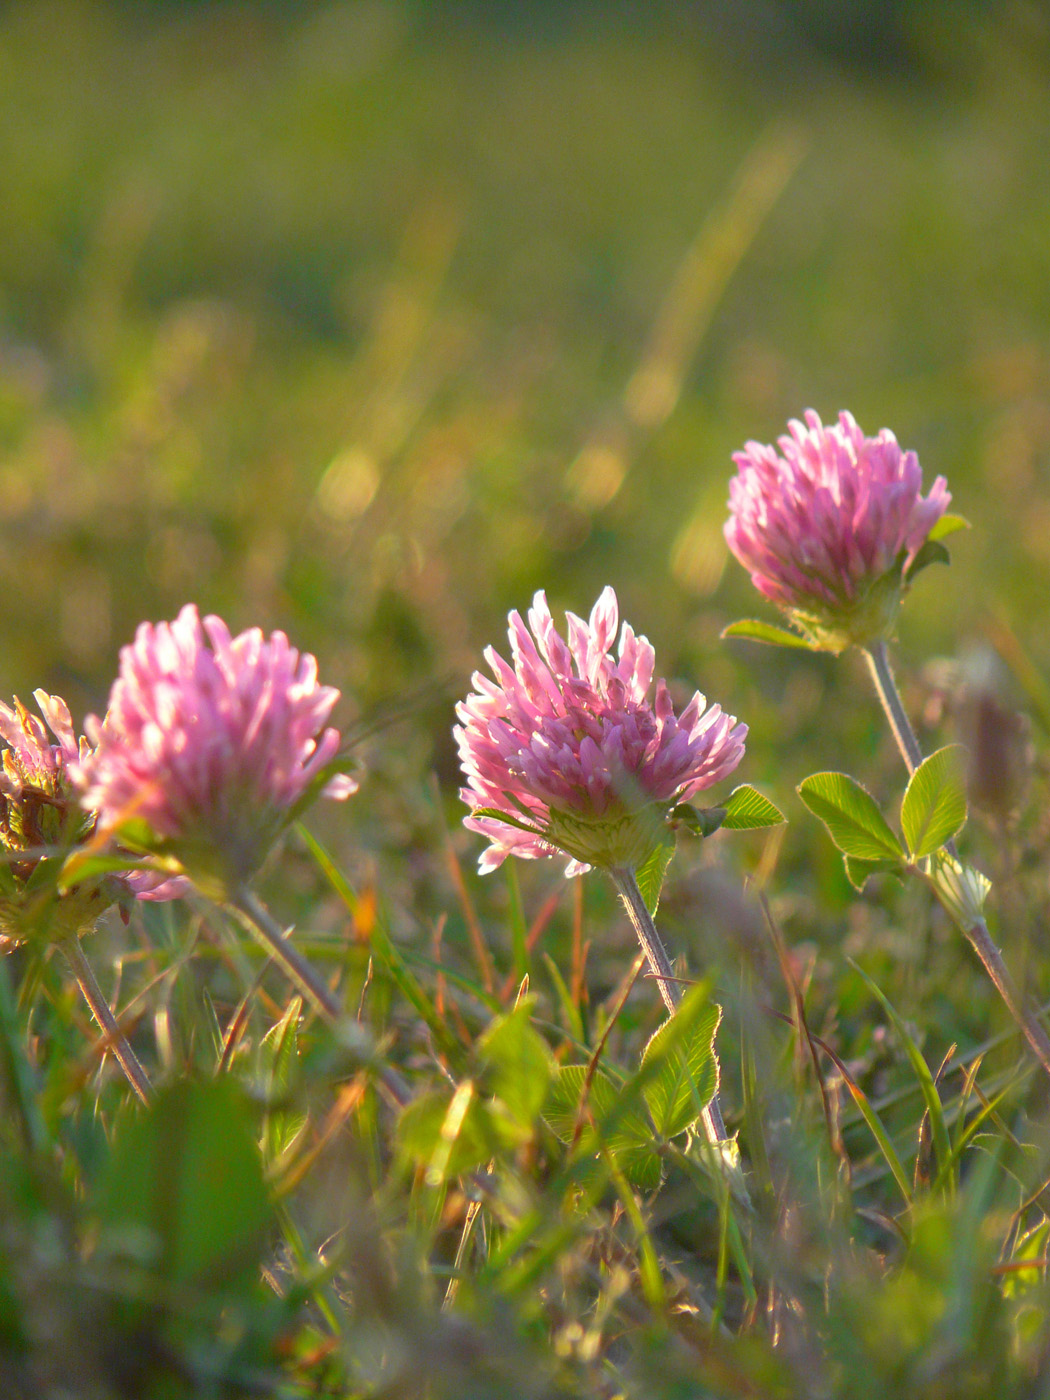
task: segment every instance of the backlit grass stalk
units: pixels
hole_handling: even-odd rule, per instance
[[[63,940],[61,947],[86,1003],[105,1038],[105,1048],[111,1051],[140,1100],[148,1104],[152,1097],[152,1088],[149,1078],[122,1030],[99,985],[78,938],[74,937]]]

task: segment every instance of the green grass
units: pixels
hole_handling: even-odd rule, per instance
[[[769,440],[807,406],[893,429],[973,525],[916,584],[901,619],[895,664],[925,751],[962,740],[975,756],[964,852],[992,876],[991,931],[1037,1001],[1050,998],[1045,951],[1050,548],[1050,221],[1045,172],[1050,32],[1040,6],[871,5],[853,44],[820,5],[621,11],[603,7],[34,3],[0,9],[0,699],[46,687],[83,714],[103,710],[119,649],[142,619],[170,618],[190,599],[241,626],[283,627],[344,693],[341,721],[366,720],[360,795],[308,819],[333,864],[295,836],[262,883],[267,902],[362,1022],[362,1043],[348,1043],[306,1015],[294,1045],[275,1034],[293,993],[218,910],[156,906],[84,943],[164,1099],[137,1119],[58,958],[23,948],[0,967],[3,1086],[0,1252],[0,1393],[14,1397],[423,1396],[1023,1396],[1045,1394],[1046,1092],[970,951],[923,887],[878,876],[860,896],[794,789],[812,771],[848,769],[894,814],[906,782],[859,663],[718,639],[727,622],[766,612],[721,540],[731,455],[748,437]],[[451,709],[511,609],[546,587],[553,607],[585,612],[607,582],[684,695],[698,687],[752,727],[742,773],[787,811],[787,829],[680,842],[659,910],[667,943],[716,988],[724,1102],[748,1169],[752,1206],[727,1200],[679,1139],[663,1148],[663,1186],[627,1170],[639,1143],[615,1120],[563,1142],[519,1085],[594,1057],[644,1115],[640,1057],[663,1015],[653,983],[623,984],[636,950],[613,891],[596,875],[569,884],[548,861],[479,879],[479,841],[461,829]],[[932,1092],[859,969],[874,980],[932,1072],[944,1118],[922,1125]],[[420,1103],[406,1127],[373,1070],[392,1065]],[[1019,753],[1025,780],[1004,799],[1000,778]],[[995,662],[1001,717],[977,682]],[[527,971],[529,1034],[511,1016]]]

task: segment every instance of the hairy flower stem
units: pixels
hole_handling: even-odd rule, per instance
[[[640,893],[633,868],[610,869],[610,874],[619,893],[659,988],[666,1008],[672,1016],[676,1011],[681,999],[678,983],[654,922]],[[712,1143],[717,1144],[727,1138],[716,1091],[701,1115],[705,1134]]]
[[[231,903],[246,919],[251,930],[271,955],[279,962],[295,985],[302,991],[329,1022],[336,1023],[343,1014],[343,1008],[306,958],[290,941],[263,905],[248,888],[242,887],[234,896]]]
[[[105,1039],[106,1046],[113,1054],[135,1092],[143,1103],[149,1103],[152,1097],[152,1088],[146,1072],[131,1047],[98,983],[77,937],[71,937],[60,945],[86,1002]]]
[[[880,640],[864,651],[875,688],[909,774],[913,773],[922,763],[923,755],[916,736],[901,700],[890,665],[887,646],[885,640]]]
[[[246,886],[235,893],[230,902],[262,945],[281,965],[292,981],[309,999],[329,1024],[336,1025],[345,1017],[343,1007],[303,954],[293,945],[265,907]],[[411,1098],[408,1087],[399,1074],[389,1066],[362,1055],[394,1101],[403,1107]]]
[[[1032,1012],[1025,1007],[1022,996],[989,932],[985,920],[977,919],[969,928],[964,925],[970,921],[956,922],[976,953],[1010,1013],[1025,1037],[1044,1070],[1050,1075],[1050,1038]],[[881,640],[864,651],[872,680],[909,774],[913,774],[923,761],[922,751],[903,705],[891,670],[885,641]],[[953,839],[946,843],[947,852],[957,859],[957,848]]]

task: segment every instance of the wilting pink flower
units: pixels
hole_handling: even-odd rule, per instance
[[[793,419],[778,448],[751,441],[734,458],[739,472],[730,484],[730,518],[725,527],[726,540],[760,592],[784,610],[815,643],[836,651],[853,642],[861,645],[885,635],[895,618],[907,571],[951,500],[944,477],[937,477],[928,496],[921,496],[922,472],[915,452],[902,452],[892,432],[884,428],[875,438],[866,438],[849,412],[840,413],[837,425],[825,427],[816,413],[809,409],[803,423]]]
[[[60,698],[39,690],[33,693],[47,726],[15,699],[13,708],[0,702],[0,940],[1,950],[32,936],[53,939],[76,935],[91,925],[114,900],[129,893],[127,883],[112,874],[60,891],[60,871],[72,849],[90,840],[95,818],[81,809],[72,773],[90,751],[86,738],[76,739],[68,707]]]
[[[86,728],[97,749],[77,768],[84,807],[97,811],[102,824],[117,828],[132,820],[145,823],[162,848],[174,853],[194,879],[215,882],[222,888],[251,876],[312,785],[319,781],[339,749],[339,731],[325,725],[340,692],[318,684],[315,657],[294,650],[280,631],[266,640],[257,628],[233,637],[218,616],[199,617],[194,605],[186,605],[173,623],[140,624],[134,642],[123,649],[105,720],[89,717]],[[357,790],[355,781],[339,774],[325,783],[317,794],[340,800]],[[142,894],[155,898],[171,893],[163,888]]]
[[[29,863],[31,868],[47,846],[69,843],[81,835],[90,824],[79,807],[69,771],[89,751],[86,739],[76,740],[68,707],[61,699],[38,689],[34,694],[47,727],[15,698],[13,709],[0,702],[0,738],[4,745],[0,767],[0,836],[10,850],[37,851]]]
[[[543,591],[536,593],[527,626],[516,611],[509,615],[513,667],[490,647],[484,654],[496,680],[474,673],[475,692],[457,707],[456,737],[467,782],[460,796],[475,812],[464,823],[492,842],[479,861],[481,872],[493,870],[510,854],[533,858],[567,852],[572,858],[566,874],[577,874],[591,866],[633,866],[657,844],[659,827],[671,807],[726,777],[742,759],[747,728],[696,693],[681,715],[676,717],[665,681],[657,680],[654,699],[649,700],[654,668],[654,648],[624,623],[615,660],[611,652],[619,619],[614,589],[606,587],[586,621],[567,613],[568,643],[556,630]],[[487,807],[506,816],[476,814]]]

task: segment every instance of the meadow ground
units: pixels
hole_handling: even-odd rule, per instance
[[[1038,3],[583,5],[14,1],[0,15],[0,700],[42,688],[67,700],[76,724],[104,708],[120,650],[142,620],[172,619],[188,600],[242,628],[284,629],[343,693],[335,719],[353,743],[360,793],[310,809],[261,874],[258,891],[349,1012],[336,1030],[302,1004],[229,910],[201,898],[111,913],[83,944],[160,1097],[138,1111],[43,924],[0,968],[4,1104],[0,1182],[0,1394],[13,1397],[338,1396],[1024,1396],[1050,1393],[1045,1275],[1050,1161],[1046,1084],[976,958],[924,883],[878,876],[857,892],[825,830],[795,794],[808,773],[848,770],[895,822],[906,777],[858,652],[828,656],[720,638],[734,618],[774,618],[722,538],[733,451],[775,437],[806,408],[893,430],[971,523],[907,596],[892,651],[923,750],[967,744],[970,810],[959,848],[991,878],[990,931],[1033,1004],[1047,1002],[1050,506],[1050,24]],[[506,615],[545,588],[555,615],[586,612],[608,583],[682,705],[697,687],[751,728],[738,775],[783,809],[786,825],[679,841],[657,917],[670,950],[724,1009],[717,1040],[727,1127],[738,1136],[748,1191],[728,1192],[693,1140],[653,1120],[653,1064],[707,1074],[702,1004],[642,1073],[641,1054],[665,1014],[652,978],[627,984],[637,945],[612,885],[598,872],[567,882],[557,859],[475,874],[483,840],[463,828],[452,712],[488,644],[505,651]]]

